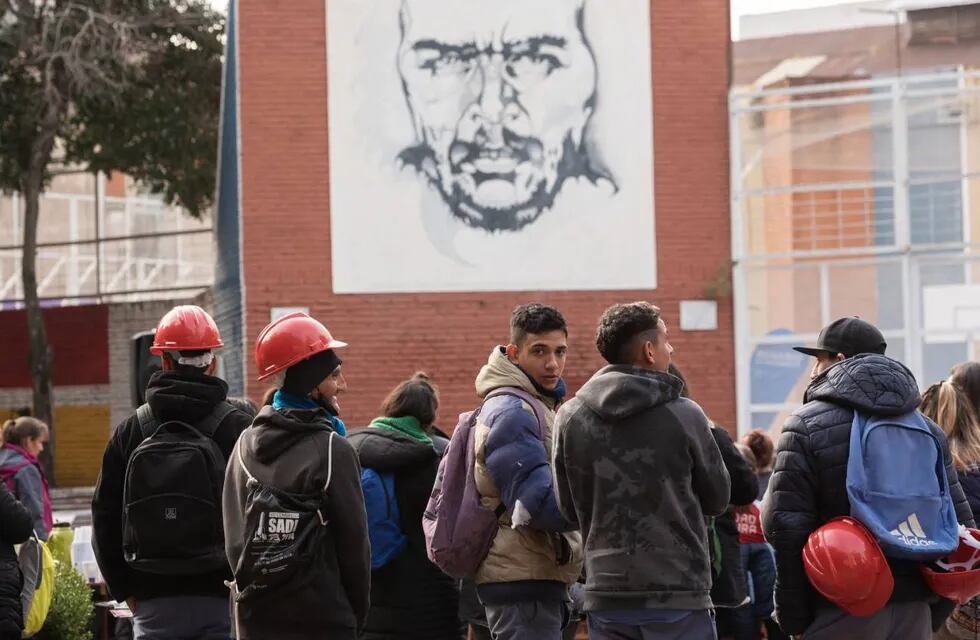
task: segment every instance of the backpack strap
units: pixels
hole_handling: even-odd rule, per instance
[[[197,431],[211,439],[226,417],[237,409],[225,400],[217,404],[211,413],[194,426]],[[142,436],[144,440],[154,435],[161,425],[160,421],[156,418],[148,404],[144,403],[138,407],[136,413]]]
[[[520,399],[531,406],[539,426],[539,436],[543,443],[546,436],[546,430],[547,420],[544,413],[543,403],[537,398],[523,389],[516,387],[500,387],[490,392],[484,399],[484,403],[491,398],[508,395],[516,397]]]
[[[332,479],[333,455],[333,446],[334,438],[337,434],[331,430],[329,437],[328,446],[328,470],[327,479],[321,492],[326,493],[330,485]],[[245,464],[242,452],[242,442],[240,437],[237,447],[237,455],[239,463],[247,477],[249,482],[258,482],[249,470]],[[317,509],[317,514],[320,520],[322,526],[326,526],[329,522],[324,516],[321,509]]]
[[[326,493],[330,485],[332,477],[332,466],[333,446],[334,438],[337,434],[333,431],[330,432],[328,447],[328,470],[327,479],[323,489],[324,494]],[[317,508],[317,514],[320,520],[322,526],[326,526],[328,524],[328,520],[324,516],[321,509]]]
[[[144,403],[137,408],[136,415],[139,424],[143,440],[151,437],[160,425],[148,403]]]
[[[236,407],[226,401],[222,401],[217,404],[212,412],[199,423],[196,426],[198,430],[208,437],[213,437],[216,432],[226,417],[236,410]]]

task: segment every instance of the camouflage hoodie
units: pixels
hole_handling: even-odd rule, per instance
[[[670,374],[625,366],[608,366],[598,372],[558,413],[555,424],[554,469],[559,506],[565,517],[580,526],[586,545],[586,610],[668,609],[679,610],[703,610],[711,607],[711,573],[705,517],[723,514],[729,502],[730,480],[707,419],[698,404],[680,397],[682,382]]]

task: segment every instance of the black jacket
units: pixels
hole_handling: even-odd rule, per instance
[[[980,521],[980,469],[974,467],[966,471],[959,472],[959,479],[966,497],[969,503],[974,520]]]
[[[746,601],[747,595],[745,574],[741,562],[741,550],[737,526],[734,514],[730,509],[714,519],[714,527],[720,543],[722,554],[721,573],[714,577],[711,592],[712,601],[716,607],[738,607]],[[711,430],[730,478],[731,493],[730,505],[741,506],[753,503],[757,499],[758,479],[748,462],[739,452],[728,432],[715,425]]]
[[[191,576],[170,576],[146,573],[132,569],[124,560],[122,534],[123,494],[126,469],[130,457],[143,439],[138,419],[134,413],[116,427],[107,445],[92,505],[93,515],[93,545],[98,563],[113,598],[120,602],[134,596],[137,600],[179,595],[204,595],[227,598],[228,590],[223,581],[231,579],[230,569]],[[208,416],[227,396],[227,384],[221,379],[201,374],[156,372],[151,378],[145,395],[157,421],[179,420],[194,425]],[[236,409],[227,415],[212,436],[227,460],[240,434],[252,420],[248,415]]]
[[[21,599],[22,578],[13,545],[25,542],[31,535],[33,531],[32,515],[10,492],[3,483],[0,483],[0,640],[19,640],[23,627],[23,617]]]
[[[354,639],[368,614],[370,590],[370,546],[360,478],[360,469],[354,450],[344,438],[335,434],[331,445],[332,425],[325,410],[275,409],[267,405],[258,413],[253,426],[242,434],[226,473],[223,502],[227,554],[232,565],[237,566],[245,545],[246,518],[245,509],[249,491],[249,481],[238,454],[239,448],[250,473],[262,484],[287,493],[308,494],[322,491],[329,477],[326,512],[327,532],[314,565],[290,587],[243,601],[237,609],[241,640],[305,640],[315,638]]]
[[[775,550],[777,567],[776,614],[783,632],[794,635],[803,633],[814,618],[816,608],[833,606],[814,591],[805,574],[801,555],[809,534],[834,517],[851,515],[846,488],[846,474],[851,426],[855,409],[870,415],[899,415],[917,409],[920,398],[917,384],[911,372],[899,362],[881,355],[864,355],[848,359],[828,369],[810,384],[804,398],[805,404],[787,419],[777,446],[775,466],[762,516],[765,535]],[[916,562],[889,559],[895,581],[892,602],[924,601],[934,605],[939,600],[925,585]],[[934,433],[941,436],[951,492],[959,522],[972,525],[973,518],[941,430],[932,424]]]
[[[402,531],[408,539],[408,547],[396,558],[371,574],[371,605],[362,638],[376,640],[402,638],[406,639],[459,640],[462,636],[462,626],[458,618],[458,593],[455,581],[444,574],[428,560],[422,526],[422,517],[431,493],[439,463],[439,455],[432,445],[417,441],[399,433],[371,426],[351,435],[349,441],[357,452],[361,465],[377,472],[394,474],[396,496]]]

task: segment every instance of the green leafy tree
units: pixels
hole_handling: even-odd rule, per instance
[[[28,319],[34,414],[53,427],[52,362],[37,289],[36,257],[41,195],[58,173],[85,171],[121,171],[198,217],[210,206],[215,190],[224,18],[202,0],[0,0],[0,190],[21,192],[24,204],[22,272],[25,305]]]

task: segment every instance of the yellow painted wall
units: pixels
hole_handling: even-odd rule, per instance
[[[60,487],[91,486],[95,484],[101,467],[102,456],[110,434],[110,407],[106,405],[66,405],[55,408],[56,441],[55,464],[56,485]],[[5,420],[17,416],[14,409],[0,408],[0,418]]]

